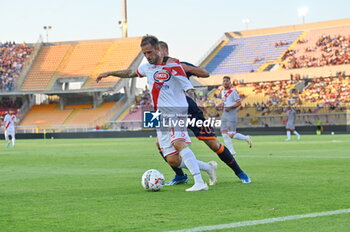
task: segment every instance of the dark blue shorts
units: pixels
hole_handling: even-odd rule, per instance
[[[211,127],[205,127],[203,126],[199,127],[193,126],[195,127],[189,126],[188,129],[190,129],[194,134],[197,138],[197,139],[202,140],[215,139],[217,138],[215,134],[214,129]],[[194,118],[197,120],[201,120],[204,121],[205,119],[204,115],[202,111],[198,106],[195,101],[191,98],[187,96],[186,97],[187,101],[189,105],[188,110],[189,118],[190,120]]]

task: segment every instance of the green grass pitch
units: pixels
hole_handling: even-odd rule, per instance
[[[0,232],[74,232],[151,231],[177,230],[196,227],[311,213],[350,208],[350,135],[304,135],[301,141],[296,141],[294,135],[291,142],[284,142],[285,136],[253,136],[253,148],[249,149],[244,141],[235,140],[234,144],[238,153],[237,158],[240,165],[250,176],[253,184],[241,184],[232,171],[221,162],[218,157],[201,142],[193,139],[192,149],[200,160],[207,161],[214,160],[218,162],[218,185],[210,187],[209,191],[188,193],[183,190],[193,185],[193,179],[186,185],[165,187],[159,192],[147,192],[141,186],[141,177],[144,171],[152,168],[160,170],[168,182],[173,176],[172,171],[157,153],[154,138],[104,139],[17,140],[16,149],[6,148],[3,141],[0,145]],[[247,231],[294,231],[303,232],[350,231],[350,214],[343,214],[314,218],[221,230],[242,232]],[[203,177],[207,180],[207,175],[203,172]]]

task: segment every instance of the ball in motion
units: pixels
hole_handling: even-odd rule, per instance
[[[150,169],[145,172],[142,177],[141,183],[144,188],[145,189],[151,191],[159,191],[164,185],[165,180],[163,174],[157,170],[153,169]]]

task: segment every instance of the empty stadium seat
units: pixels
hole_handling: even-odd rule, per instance
[[[299,37],[302,31],[293,32],[249,37],[237,38],[232,38],[216,55],[206,66],[205,69],[212,75],[224,74],[245,73],[255,71],[264,63],[268,61],[272,61],[276,59],[287,49],[289,45],[293,43],[295,39]],[[288,45],[279,46],[275,47],[275,42],[286,41]],[[254,59],[258,58],[258,60]]]

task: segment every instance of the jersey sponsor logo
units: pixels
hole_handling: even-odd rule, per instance
[[[159,89],[163,89],[167,90],[171,87],[168,85],[164,85],[166,84],[162,85],[156,85],[155,87]]]
[[[162,70],[155,72],[153,76],[153,77],[155,81],[160,83],[167,82],[169,80],[170,80],[171,75],[170,74],[167,70]]]

